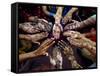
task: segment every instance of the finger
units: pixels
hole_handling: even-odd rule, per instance
[[[63,33],[63,35],[68,37],[75,38],[82,38],[83,37],[79,32],[75,31],[67,31]]]
[[[46,32],[41,32],[43,33],[33,34],[35,35],[30,35],[31,37],[31,41],[33,42],[38,41],[42,39],[47,37],[48,35],[48,33]]]
[[[64,50],[65,46],[60,40],[58,43]]]
[[[64,28],[64,30],[70,30],[70,26],[73,24],[67,24]]]
[[[62,41],[59,41],[59,42],[63,47],[67,46],[65,44],[64,45]]]
[[[47,44],[47,48],[52,46],[55,42],[54,40],[53,42],[51,42],[48,46]]]
[[[35,43],[39,45],[40,45],[40,42],[33,42]]]
[[[82,47],[82,42],[72,38],[68,37],[67,39],[70,43],[70,44],[78,47]]]
[[[62,34],[65,36],[69,37],[73,36],[73,31],[66,31]]]
[[[65,47],[63,46],[58,42],[58,44],[57,42],[58,46],[64,50]]]
[[[30,40],[31,38],[29,34],[25,35],[26,34],[19,34],[19,39],[21,39]]]
[[[54,40],[50,45],[48,45],[41,50],[46,51],[47,51],[48,48],[52,46],[55,42]]]
[[[50,44],[54,39],[55,38],[50,38],[49,40],[49,38],[45,40],[41,45],[41,46],[45,46],[44,47]]]
[[[65,41],[61,40],[61,41],[66,47],[67,43]]]

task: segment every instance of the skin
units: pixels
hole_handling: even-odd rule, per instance
[[[83,28],[88,26],[92,26],[96,24],[96,15],[94,15],[85,20],[80,22],[75,20],[72,20],[70,24],[65,25],[64,30],[74,30],[83,29]]]
[[[47,15],[49,16],[50,14],[50,12],[48,11],[46,6],[42,6],[43,12]]]
[[[77,11],[79,9],[75,7],[72,7],[68,12],[62,19],[62,23],[65,24],[71,21],[72,19],[72,17],[73,13]]]
[[[31,22],[32,21],[38,21],[38,17],[36,16],[31,16],[27,19]]]
[[[62,22],[63,24],[66,24],[67,22],[71,21],[73,13],[76,12],[79,9],[75,7],[72,7],[68,12],[63,18],[61,17],[62,18]],[[63,7],[57,7],[58,8],[56,13],[56,15],[54,14],[54,15],[52,15],[55,18],[55,16],[61,16],[62,14]],[[43,12],[47,15],[50,16],[50,12],[48,11],[46,6],[41,7],[43,8]],[[57,19],[58,20],[57,17],[56,18],[55,20]],[[59,17],[58,18],[59,18]],[[59,20],[60,20],[60,19]]]
[[[47,37],[48,35],[48,33],[46,32],[40,32],[42,33],[32,34],[33,35],[27,34],[19,34],[19,39],[22,39],[30,41],[34,43],[35,42],[37,42],[42,39]]]
[[[66,59],[67,57],[70,62],[71,62],[72,68],[82,68],[78,63],[75,58],[74,55],[74,53],[71,47],[72,46],[70,46],[64,41],[62,40],[58,42],[58,45],[65,51],[63,51],[66,56]]]
[[[72,30],[77,29],[81,27],[80,24],[81,23],[75,20],[72,20],[70,24],[65,25],[64,30]]]
[[[62,16],[62,11],[63,7],[58,7],[56,14],[54,17],[55,19],[55,23],[53,27],[53,35],[55,39],[59,39],[60,38],[60,34],[63,29],[61,23],[60,25],[61,16],[62,18],[61,14]]]
[[[51,65],[52,64],[55,68],[55,65],[57,69],[62,69],[63,60],[62,56],[61,51],[58,47],[57,45],[56,47],[54,47],[52,51],[52,55],[49,55]],[[59,62],[59,63],[58,64],[58,62]]]
[[[32,22],[27,22],[23,23],[20,23],[19,25],[19,29],[20,29],[27,33],[35,33],[40,32],[40,29],[35,27],[36,26],[32,26],[31,23]]]
[[[97,57],[96,56],[96,43],[88,39],[83,35],[78,32],[74,31],[67,31],[62,34],[67,37],[67,39],[70,43],[70,44],[75,46],[78,47],[87,49],[90,53],[93,58]]]
[[[49,23],[47,23],[49,22],[44,19],[40,19],[33,17],[35,16],[30,16],[32,17],[29,17],[29,21],[31,22],[20,23],[19,25],[19,29],[20,29],[27,33],[33,33],[31,34],[36,33],[43,31],[49,32],[51,29],[51,27]]]
[[[60,23],[62,16],[63,7],[57,7],[57,11],[56,14],[52,15],[54,17],[55,21],[53,28],[52,34],[55,39],[59,39],[60,37],[60,33],[63,29]],[[49,16],[51,16],[49,11],[48,11],[46,6],[44,6],[42,7],[45,14]]]
[[[41,55],[45,55],[49,47],[51,47],[55,42],[53,38],[49,39],[47,39],[41,44],[39,48],[33,51],[28,53],[22,54],[19,55],[19,61],[21,62],[27,59],[29,59],[40,56]]]

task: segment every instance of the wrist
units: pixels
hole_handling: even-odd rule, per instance
[[[27,58],[31,58],[35,57],[34,50],[33,52],[29,52],[27,56],[29,57]]]

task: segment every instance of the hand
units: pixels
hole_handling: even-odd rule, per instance
[[[44,31],[49,32],[51,31],[52,23],[50,23],[44,19],[39,19],[37,26],[40,30]]]
[[[46,31],[47,32],[51,31],[52,24],[51,24],[47,21],[44,19],[39,19],[35,21],[35,19],[33,22],[29,22],[21,23],[19,24],[19,28],[25,32],[30,33],[36,33],[42,31]]]
[[[83,35],[78,32],[74,31],[67,31],[62,34],[67,37],[67,40],[71,43],[69,44],[82,48],[86,48],[95,58],[96,54],[96,43],[88,39]]]
[[[55,43],[54,38],[50,38],[52,39],[48,39],[43,42],[37,50],[33,51],[32,55],[35,56],[46,55],[46,51],[47,52],[49,47],[50,47]]]
[[[80,47],[86,47],[88,43],[89,44],[92,44],[90,45],[96,46],[95,42],[92,41],[88,39],[83,35],[76,31],[67,31],[62,34],[65,36],[66,36],[68,41],[73,45]]]
[[[47,37],[48,35],[48,33],[46,32],[40,32],[42,33],[32,34],[34,35],[26,34],[19,34],[19,39],[29,40],[30,41],[34,43],[35,43],[42,39]]]
[[[28,59],[42,55],[46,55],[46,52],[50,46],[51,47],[55,42],[54,39],[48,39],[44,41],[37,50],[27,53],[21,54],[19,56],[19,60],[20,62],[24,60]]]
[[[40,32],[40,29],[35,26],[32,25],[32,22],[27,22],[23,23],[20,23],[19,25],[19,29],[20,29],[27,33],[35,33]]]
[[[60,35],[62,30],[62,26],[59,24],[54,24],[53,28],[53,32],[52,33],[55,39],[59,39],[60,37]]]
[[[65,42],[65,41],[62,40],[58,42],[58,44],[64,51],[64,53],[70,62],[71,62],[72,68],[82,68],[78,63],[75,58],[73,50],[70,45]]]
[[[68,16],[64,16],[62,19],[62,24],[64,24],[64,25],[68,23],[69,21],[70,23],[72,19],[72,15],[66,15]]]
[[[64,30],[72,30],[80,28],[80,22],[76,21],[77,20],[72,20],[71,23],[70,23],[66,25],[65,24]]]

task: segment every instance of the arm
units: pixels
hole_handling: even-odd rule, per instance
[[[28,40],[32,42],[36,42],[42,39],[47,37],[48,35],[48,33],[46,32],[41,32],[43,33],[32,34],[34,35],[26,34],[19,34],[19,39],[21,39]]]
[[[79,28],[83,28],[91,25],[95,25],[96,23],[96,15],[94,15],[85,20],[81,22],[80,21],[80,25],[81,27]]]
[[[60,21],[62,17],[62,15],[63,7],[58,7],[56,14],[54,17],[55,19],[55,23],[60,23]]]
[[[72,17],[73,13],[77,11],[79,9],[75,7],[74,7],[73,8],[72,7],[64,17],[62,20],[62,24],[64,24],[64,25],[72,20]]]
[[[55,43],[54,39],[48,39],[46,40],[41,44],[39,48],[34,51],[28,53],[22,54],[19,55],[19,60],[20,62],[24,60],[36,57],[41,55],[45,55],[45,54],[49,47],[50,47]]]
[[[75,7],[72,7],[69,11],[65,16],[72,16],[74,12],[75,12],[79,9]]]
[[[55,14],[50,12],[47,10],[47,6],[42,6],[43,11],[46,15],[50,16],[54,16]]]
[[[64,27],[64,30],[73,30],[71,29],[75,30],[74,29],[76,30],[81,29],[88,26],[92,26],[96,24],[96,15],[94,15],[85,20],[80,22],[75,20],[72,20],[72,23],[68,24]]]
[[[71,49],[71,45],[62,40],[58,42],[58,45],[65,51],[63,51],[66,57],[66,59],[67,57],[70,62],[72,66],[72,68],[81,68],[83,67],[79,65],[74,55],[74,52],[72,48]]]
[[[96,43],[90,40],[83,35],[78,32],[74,31],[66,31],[68,32],[64,32],[63,35],[68,37],[67,38],[67,39],[70,43],[70,44],[78,47],[87,49],[88,51],[88,53],[89,51],[91,55],[94,59],[96,56]]]
[[[61,31],[63,31],[62,25],[60,23],[62,17],[62,13],[63,7],[58,7],[56,14],[54,17],[55,19],[55,23],[53,27],[53,35],[55,39],[59,39]]]

